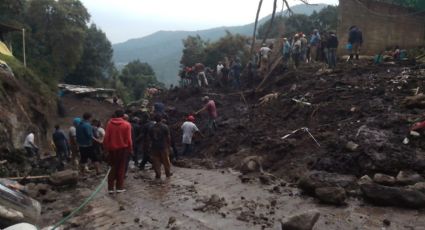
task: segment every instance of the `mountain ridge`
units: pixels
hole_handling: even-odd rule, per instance
[[[168,85],[177,83],[178,79],[177,75],[180,64],[180,60],[182,52],[183,46],[182,40],[189,36],[199,35],[203,40],[215,41],[226,34],[226,30],[234,34],[239,34],[247,36],[251,36],[253,32],[254,23],[250,23],[242,26],[223,26],[200,30],[193,31],[183,30],[160,30],[144,37],[130,39],[124,42],[113,44],[114,55],[113,59],[118,68],[122,68],[127,63],[133,60],[138,59],[151,65],[154,70],[159,81],[163,82]],[[311,15],[314,11],[318,11],[327,6],[327,4],[317,4],[315,5],[297,5],[290,8],[294,13]],[[260,19],[258,23],[260,25],[264,24],[272,15],[269,15]],[[287,14],[287,11],[278,14]]]

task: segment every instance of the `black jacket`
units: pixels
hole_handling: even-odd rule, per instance
[[[329,36],[329,37],[327,41],[327,48],[338,48],[339,43],[338,41],[338,37],[337,39],[336,35],[333,35]]]

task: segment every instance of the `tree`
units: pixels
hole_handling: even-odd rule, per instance
[[[180,63],[185,66],[192,66],[197,63],[202,61],[204,58],[204,50],[208,43],[202,40],[202,38],[198,35],[194,36],[189,36],[185,39],[183,41],[184,48],[183,50],[183,54]]]
[[[338,16],[337,7],[333,6],[328,6],[317,13],[315,12],[309,17],[312,21],[314,28],[319,29],[319,31],[323,31],[336,30],[337,28],[337,18]]]
[[[244,36],[238,34],[234,35],[227,31],[226,32],[226,36],[222,37],[216,42],[208,44],[204,50],[204,55],[203,63],[208,66],[215,66],[218,62],[223,60],[226,56],[230,58],[239,58],[243,61],[246,61],[248,58],[248,52],[247,48],[248,42],[248,38]]]
[[[127,89],[128,93],[128,100],[138,100],[144,97],[145,90],[149,87],[163,87],[163,84],[157,81],[155,74],[151,66],[147,63],[143,63],[139,60],[136,60],[129,63],[122,69],[121,74],[119,78],[120,80]]]
[[[90,16],[83,4],[78,0],[39,0],[35,1],[29,1],[25,14],[25,21],[29,28],[28,41],[28,59],[29,63],[44,74],[55,78],[61,80],[67,75],[74,71],[75,67],[79,63],[83,50],[84,41],[86,33],[87,25]]]
[[[98,82],[104,80],[109,77],[112,73],[113,66],[112,59],[113,52],[111,43],[110,42],[103,31],[97,28],[96,24],[92,24],[88,30],[87,28],[83,52],[82,56],[74,72],[68,75],[64,80],[68,83],[74,84],[89,85],[94,85]]]
[[[287,18],[283,16],[279,16],[275,18],[273,26],[272,26],[268,35],[269,38],[274,38],[278,37],[283,34],[284,34],[285,30],[285,21]],[[265,38],[266,34],[271,22],[269,19],[267,22],[266,22],[258,28],[258,38],[263,39]]]

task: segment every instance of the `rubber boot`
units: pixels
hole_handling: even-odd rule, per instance
[[[356,54],[356,60],[359,60],[359,54]]]
[[[350,57],[349,60],[353,60],[353,56],[355,55],[351,54],[350,53]]]

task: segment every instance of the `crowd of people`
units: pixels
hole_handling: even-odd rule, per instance
[[[225,57],[224,60],[219,62],[214,71],[212,68],[206,67],[201,63],[197,63],[192,67],[186,66],[180,73],[181,86],[186,87],[197,87],[206,88],[214,84],[215,84],[221,87],[232,87],[236,89],[240,89],[241,85],[241,76],[243,68],[241,61],[239,57],[235,57],[231,58]]]
[[[151,112],[147,109],[139,109],[135,111],[116,110],[104,129],[101,122],[97,119],[92,119],[92,114],[85,112],[81,118],[74,118],[73,123],[67,133],[57,124],[52,135],[52,141],[61,170],[68,165],[79,171],[84,175],[93,172],[88,168],[93,168],[97,176],[103,172],[101,166],[104,161],[111,167],[108,180],[108,193],[120,193],[125,191],[124,182],[131,160],[143,171],[147,163],[151,163],[157,179],[161,179],[161,167],[163,167],[167,178],[172,177],[171,162],[182,156],[191,155],[193,150],[193,136],[205,137],[195,123],[195,116],[200,113],[205,112],[207,116],[206,128],[208,136],[214,135],[217,129],[216,121],[217,113],[215,101],[206,96],[201,99],[204,104],[201,109],[185,117],[184,121],[177,122],[180,130],[182,147],[180,151],[176,147],[177,131],[171,123],[164,104],[160,102],[154,103]],[[24,146],[30,157],[39,157],[38,148],[34,140],[34,132],[30,132],[25,139]]]
[[[263,43],[244,68],[239,57],[228,58],[227,56],[221,61],[219,61],[215,69],[206,67],[201,63],[197,63],[192,67],[186,66],[180,73],[181,86],[186,87],[207,87],[214,85],[225,87],[231,86],[235,89],[241,89],[241,75],[244,70],[247,75],[247,85],[257,80],[262,78],[269,73],[271,66],[271,56],[274,51],[274,45],[277,43]],[[325,31],[321,32],[315,28],[309,36],[301,32],[295,34],[291,37],[281,37],[279,51],[282,56],[282,61],[284,70],[291,68],[296,70],[301,64],[321,62],[326,63],[328,68],[335,69],[337,62],[337,50],[340,44],[335,31]],[[356,26],[350,26],[348,33],[348,39],[346,47],[349,56],[349,60],[359,59],[360,50],[363,43],[363,35],[361,30]]]

